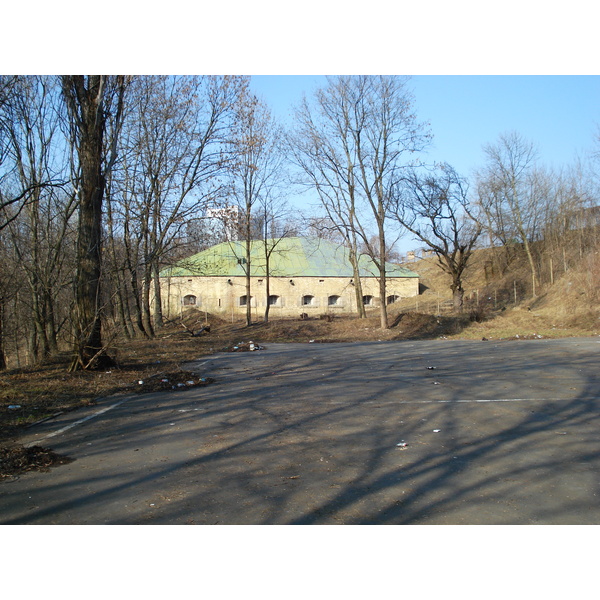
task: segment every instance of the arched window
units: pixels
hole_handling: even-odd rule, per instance
[[[196,296],[190,294],[183,297],[183,305],[186,306],[194,306],[197,304],[197,300]]]
[[[268,299],[269,306],[278,306],[279,304],[280,297],[276,295],[270,295]]]
[[[365,295],[364,297],[363,295],[363,304],[366,306],[372,305],[373,303],[373,296],[369,295]]]
[[[244,295],[239,298],[239,305],[241,306],[245,306],[247,305],[248,299],[247,295]],[[251,295],[250,297],[250,302],[252,305],[252,301],[253,297]]]
[[[400,296],[396,295],[391,295],[387,297],[387,305],[392,304],[400,300]]]
[[[330,306],[334,306],[339,304],[340,298],[338,295],[332,295],[328,297],[328,305]]]
[[[308,306],[313,304],[314,300],[314,296],[310,295],[304,295],[302,298],[302,305],[304,306]]]

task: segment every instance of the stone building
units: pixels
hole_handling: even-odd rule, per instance
[[[179,315],[186,307],[193,307],[226,317],[243,318],[249,301],[256,317],[260,319],[268,301],[272,318],[301,315],[316,316],[326,313],[347,314],[356,312],[356,300],[352,267],[348,259],[348,249],[331,242],[314,238],[283,238],[279,240],[252,241],[250,262],[251,290],[250,299],[246,294],[246,277],[247,267],[244,242],[228,242],[222,243],[181,261],[160,273],[160,284],[164,315],[168,317]],[[387,263],[387,284],[385,302],[390,305],[401,298],[419,295],[419,278],[417,274],[405,268]],[[358,263],[363,292],[363,301],[367,308],[379,306],[379,286],[376,267],[368,257],[363,255]],[[271,250],[267,268],[265,248]],[[267,275],[269,279],[269,294],[267,298]]]

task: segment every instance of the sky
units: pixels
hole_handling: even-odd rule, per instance
[[[474,171],[485,163],[483,147],[496,142],[501,134],[515,131],[536,146],[539,164],[558,170],[574,163],[578,157],[586,157],[594,148],[594,136],[600,134],[600,76],[552,75],[479,75],[417,75],[410,78],[408,84],[414,95],[414,106],[418,120],[428,123],[434,142],[426,155],[429,162],[448,162],[462,176],[471,177]],[[300,102],[305,93],[309,98],[316,87],[326,85],[326,76],[293,75],[281,76],[252,76],[251,87],[271,108],[274,115],[285,123],[291,123],[292,107]],[[290,203],[301,208],[307,208],[318,199],[307,193],[300,196],[290,196]],[[403,253],[422,245],[407,234],[397,243],[396,248]],[[600,150],[600,142],[595,149]]]
[[[468,176],[484,161],[482,149],[484,145],[496,142],[499,135],[512,131],[518,132],[538,148],[540,163],[558,168],[570,164],[579,156],[583,156],[593,148],[595,134],[600,133],[600,76],[559,76],[493,75],[485,76],[417,75],[410,78],[408,85],[414,93],[414,105],[418,119],[429,123],[433,138],[433,147],[428,154],[432,160],[449,162],[461,175]],[[309,97],[314,89],[327,83],[325,76],[292,75],[284,76],[252,76],[251,85],[254,91],[264,99],[278,118],[289,121],[293,105],[298,104],[305,93]]]

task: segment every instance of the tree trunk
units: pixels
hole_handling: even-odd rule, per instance
[[[152,268],[153,272],[154,298],[154,325],[155,329],[160,329],[163,325],[164,322],[162,308],[162,300],[160,283],[159,274],[159,269],[157,264],[153,264]]]
[[[526,254],[530,268],[532,277],[532,296],[537,296],[536,288],[539,287],[539,283],[536,269],[535,262],[529,242],[525,239],[524,244]]]
[[[383,219],[381,218],[379,225],[379,263],[378,265],[380,274],[379,279],[380,311],[380,325],[381,329],[389,329],[387,314],[386,293],[386,261],[385,234],[383,228]]]
[[[152,322],[150,304],[151,276],[151,267],[147,266],[145,269],[144,278],[142,285],[142,296],[141,300],[142,316],[142,327],[144,332],[151,338],[153,338],[155,334]]]
[[[119,293],[116,299],[116,305],[117,323],[119,328],[126,339],[131,339],[134,337],[132,332],[130,328],[130,324],[126,315],[125,316],[125,311],[123,301]]]
[[[3,324],[4,316],[4,298],[0,296],[0,371],[5,370],[7,366],[6,356],[4,350]]]
[[[267,238],[265,233],[264,245],[265,243],[265,290],[266,302],[264,316],[264,322],[268,323],[269,320],[270,304],[269,300],[270,296],[270,253],[267,249]]]
[[[250,270],[251,264],[251,244],[250,239],[249,225],[246,230],[246,325],[249,326],[252,324],[251,309],[251,274]],[[249,222],[249,215],[247,218]]]
[[[76,252],[77,268],[75,280],[75,305],[73,317],[75,340],[75,356],[69,370],[100,368],[114,365],[114,361],[107,355],[103,346],[101,332],[100,281],[102,258],[102,206],[105,187],[105,179],[102,171],[103,147],[106,118],[104,110],[104,89],[106,77],[98,76],[77,76],[63,76],[63,88],[78,140],[77,149],[80,171],[80,195],[77,247]]]
[[[56,325],[55,304],[51,294],[45,294],[46,310],[45,308],[46,320],[45,324],[46,328],[46,335],[51,355],[58,353],[58,345]]]
[[[140,290],[140,285],[138,279],[137,270],[130,263],[128,267],[130,275],[131,294],[134,300],[135,324],[139,332],[143,337],[147,338],[151,337],[150,333],[145,329],[144,324],[142,304],[143,306],[142,293]],[[134,322],[132,317],[130,322]]]
[[[353,271],[353,280],[355,296],[357,308],[357,313],[359,318],[366,318],[366,312],[363,301],[363,296],[362,285],[359,272],[358,263],[358,258],[354,249],[349,249],[349,258]]]
[[[131,315],[129,309],[126,298],[124,298],[123,289],[125,285],[118,273],[116,278],[117,284],[117,312],[120,322],[122,331],[127,339],[132,339],[135,334],[131,323],[132,323]]]
[[[40,297],[40,292],[38,282],[34,281],[32,289],[31,301],[32,305],[32,318],[37,341],[35,357],[35,363],[41,362],[50,356],[50,350],[45,327],[45,320],[42,307],[43,305],[43,301]]]
[[[270,278],[268,270],[268,266],[267,265],[266,283],[265,292],[266,298],[266,302],[264,316],[264,323],[268,323],[269,320],[270,304],[269,300],[270,296]]]
[[[452,282],[451,289],[453,297],[453,307],[454,311],[459,313],[463,312],[464,302],[464,290],[460,282]]]
[[[77,252],[77,270],[75,288],[75,298],[76,304],[74,317],[76,345],[76,356],[71,369],[88,368],[113,363],[103,352],[101,329],[101,321],[99,301],[100,297],[101,250],[101,218],[104,181],[100,171],[100,162],[96,159],[101,147],[101,135],[91,132],[81,144],[80,157],[82,164],[82,187],[79,222]]]

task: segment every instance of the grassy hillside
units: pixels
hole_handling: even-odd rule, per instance
[[[600,253],[590,252],[565,270],[563,264],[552,264],[553,269],[551,277],[549,272],[550,260],[546,265],[546,271],[534,297],[530,271],[524,258],[514,260],[504,273],[493,268],[491,250],[483,249],[476,252],[464,277],[465,301],[465,316],[469,317],[469,323],[449,337],[476,339],[483,336],[490,338],[507,338],[540,335],[547,337],[558,337],[600,334]],[[421,276],[422,292],[418,299],[405,299],[400,306],[394,307],[393,311],[415,311],[446,315],[451,311],[450,277],[439,268],[435,258],[425,258],[407,265]]]

